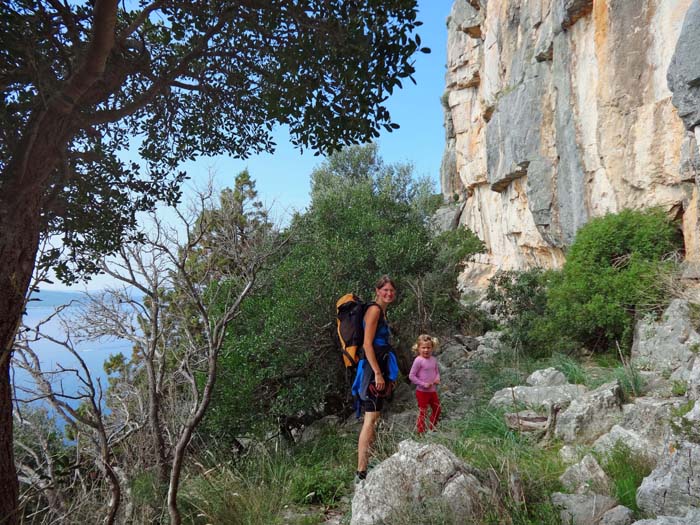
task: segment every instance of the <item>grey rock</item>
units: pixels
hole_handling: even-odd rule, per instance
[[[460,368],[464,368],[469,360],[470,354],[466,347],[459,343],[449,341],[443,346],[441,346],[436,354],[439,358],[439,363],[441,367],[441,371],[457,367]]]
[[[338,426],[341,421],[339,417],[335,415],[329,415],[317,420],[303,428],[302,432],[298,439],[299,442],[303,443],[311,441],[320,436],[326,429]]]
[[[553,167],[552,161],[543,157],[541,153],[541,138],[540,131],[543,115],[543,106],[547,104],[551,79],[550,68],[545,64],[537,63],[528,70],[526,79],[504,91],[486,128],[486,147],[488,180],[493,190],[499,192],[505,190],[512,180],[525,176],[539,182],[544,182],[543,186],[547,188],[551,186]],[[542,211],[548,210],[549,206],[542,204],[537,207]]]
[[[485,499],[490,493],[475,476],[476,471],[458,459],[445,446],[434,444],[420,444],[409,439],[400,443],[398,452],[370,471],[365,481],[357,485],[352,502],[352,514],[351,525],[369,525],[383,523],[393,512],[423,499],[434,499],[444,502],[455,512],[468,519],[476,515],[481,508]]]
[[[698,147],[697,141],[693,133],[688,133],[681,145],[681,164],[679,168],[681,180],[686,181],[694,182],[700,174],[700,151]]]
[[[688,302],[680,299],[674,299],[658,321],[648,318],[641,320],[636,324],[631,356],[633,364],[639,368],[659,371],[671,374],[672,379],[683,380],[687,379],[695,357],[695,351],[700,348],[700,335],[695,329],[690,319],[690,311]]]
[[[477,349],[479,345],[479,340],[475,337],[458,334],[454,335],[454,339],[465,347],[469,351],[473,351]]]
[[[655,464],[658,454],[662,453],[663,449],[655,446],[637,432],[623,427],[619,425],[615,425],[609,431],[598,438],[593,444],[593,449],[603,457],[610,455],[619,442],[624,444],[633,456],[640,456]]]
[[[570,245],[573,241],[576,231],[588,221],[589,213],[585,204],[585,199],[579,198],[587,192],[582,159],[577,140],[577,125],[576,118],[570,108],[574,106],[571,72],[573,67],[571,45],[565,33],[561,33],[554,38],[553,81],[556,97],[555,126],[557,139],[556,146],[557,154],[559,158],[556,179],[556,189],[551,189],[550,193],[556,191],[556,206],[558,223],[553,225],[558,233],[545,238],[555,245]]]
[[[560,458],[564,464],[573,464],[579,461],[582,454],[578,447],[570,444],[566,444],[561,447],[559,454]]]
[[[561,475],[559,479],[564,487],[571,492],[579,494],[594,493],[600,494],[609,492],[610,488],[610,480],[596,460],[592,455],[588,454],[578,463],[567,468],[565,472]]]
[[[650,397],[638,397],[632,403],[624,404],[621,426],[634,431],[650,445],[650,450],[661,452],[665,448],[670,439],[669,425],[674,411],[683,404],[684,400],[678,398],[668,399],[662,399]]]
[[[667,74],[668,88],[673,92],[672,101],[685,125],[688,130],[692,130],[700,124],[700,54],[698,50],[700,46],[700,0],[693,0],[686,13],[684,21]]]
[[[477,349],[472,352],[469,359],[487,361],[492,359],[505,348],[501,340],[501,332],[494,331],[490,331],[481,336],[476,338],[478,342]]]
[[[454,230],[459,226],[459,220],[464,207],[464,203],[455,203],[440,207],[430,219],[430,226],[432,231],[436,234]]]
[[[489,406],[494,407],[508,408],[521,404],[530,408],[550,407],[557,404],[563,407],[567,405],[577,398],[581,396],[586,392],[586,388],[581,385],[566,384],[557,386],[522,386],[510,387],[497,391],[489,402]]]
[[[633,520],[633,511],[630,509],[622,505],[618,505],[604,514],[599,523],[599,525],[630,525]]]
[[[561,372],[555,368],[551,367],[546,369],[538,370],[534,372],[526,379],[526,383],[531,386],[554,386],[567,384],[566,376]]]
[[[552,24],[552,17],[547,17],[540,26],[535,47],[535,60],[540,62],[547,61],[552,61],[553,57],[553,44],[554,34]]]
[[[593,0],[554,0],[552,3],[552,16],[553,22],[558,31],[562,30],[566,30],[572,26],[581,18],[591,13],[593,6]]]
[[[572,525],[597,525],[604,514],[616,506],[617,502],[609,496],[597,494],[574,494],[552,493],[551,498],[552,504],[557,507],[561,508],[560,514],[562,523]]]
[[[652,519],[645,519],[633,522],[633,525],[697,525],[700,521],[700,509],[695,509],[688,512],[684,517],[674,516],[658,516]]]
[[[656,468],[642,482],[636,493],[637,504],[643,511],[652,515],[677,516],[685,515],[689,511],[700,507],[700,444],[684,441],[680,441],[675,449],[671,450],[661,458]]]
[[[700,400],[700,358],[696,357],[694,360],[693,365],[688,375],[687,384],[687,391],[686,395],[691,399],[696,400]]]
[[[565,411],[559,415],[556,426],[555,435],[566,442],[571,442],[576,440],[591,441],[605,433],[622,418],[622,394],[619,382],[614,382],[605,384],[573,401]]]

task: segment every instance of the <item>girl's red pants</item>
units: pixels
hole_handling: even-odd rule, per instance
[[[417,423],[417,432],[422,434],[425,430],[425,421],[428,407],[431,407],[430,424],[430,430],[434,429],[437,423],[441,410],[440,402],[438,397],[437,392],[425,392],[416,390],[416,397],[419,408],[419,413]]]

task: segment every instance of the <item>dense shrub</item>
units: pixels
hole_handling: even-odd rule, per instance
[[[539,269],[522,272],[501,272],[492,279],[488,295],[504,325],[506,342],[536,358],[582,346],[595,351],[626,349],[630,346],[635,318],[641,313],[662,310],[667,299],[662,275],[673,265],[666,256],[678,248],[679,242],[673,224],[659,210],[641,211],[626,210],[618,214],[611,214],[592,220],[580,229],[567,255],[566,263],[560,272],[545,272]]]
[[[567,255],[567,259],[559,278],[552,281],[547,296],[547,309],[556,329],[568,335],[590,350],[605,350],[618,344],[624,349],[630,346],[635,316],[642,312],[663,308],[666,299],[663,287],[658,277],[664,267],[672,264],[664,261],[665,257],[678,248],[677,233],[672,224],[660,210],[639,211],[625,210],[617,214],[611,214],[592,220],[580,229]]]
[[[508,346],[517,350],[523,350],[532,357],[544,357],[551,354],[551,338],[549,334],[549,324],[546,319],[547,305],[547,294],[549,283],[554,276],[554,272],[546,272],[538,268],[522,272],[512,271],[505,271],[499,272],[492,278],[487,291],[487,298],[493,305],[496,316],[501,320],[503,329],[503,340]]]
[[[373,296],[373,283],[384,273],[391,275],[398,284],[398,299],[389,311],[389,320],[395,333],[397,346],[406,354],[417,329],[433,331],[460,325],[464,311],[457,300],[456,283],[461,261],[482,248],[482,243],[469,231],[462,229],[435,239],[427,224],[440,199],[435,199],[430,181],[414,179],[411,167],[406,165],[385,165],[378,156],[375,146],[347,148],[331,157],[312,174],[311,204],[306,212],[296,215],[285,233],[290,239],[286,249],[268,268],[261,281],[265,284],[245,302],[230,334],[227,347],[220,360],[220,379],[206,423],[209,431],[221,436],[248,431],[255,424],[276,422],[285,427],[292,427],[308,416],[350,405],[347,399],[349,385],[334,338],[335,302],[340,295],[352,291],[369,301]]]

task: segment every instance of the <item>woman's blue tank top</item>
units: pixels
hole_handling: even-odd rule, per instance
[[[390,346],[391,342],[391,332],[389,327],[386,321],[384,313],[382,311],[378,322],[376,331],[375,336],[373,340],[373,346]],[[363,319],[363,327],[366,325]]]

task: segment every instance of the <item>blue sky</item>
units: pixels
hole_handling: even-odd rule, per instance
[[[386,162],[412,162],[417,175],[431,177],[439,189],[439,171],[444,143],[443,117],[440,98],[444,90],[447,33],[446,20],[451,8],[452,0],[419,0],[419,19],[424,23],[419,32],[423,45],[432,49],[431,54],[419,54],[416,59],[416,85],[409,81],[404,82],[404,88],[395,92],[386,104],[393,118],[402,128],[391,133],[384,132],[378,140],[380,154]],[[302,153],[290,145],[285,130],[279,130],[276,135],[277,149],[274,154],[262,154],[243,161],[224,157],[202,158],[183,166],[192,179],[191,184],[201,184],[206,179],[210,169],[216,174],[216,187],[232,186],[236,174],[247,167],[254,179],[260,195],[267,206],[273,208],[273,214],[282,218],[294,210],[302,210],[309,204],[310,172],[323,160],[309,151]]]
[[[386,104],[394,121],[402,127],[390,133],[384,131],[377,141],[380,154],[386,163],[407,162],[414,164],[416,176],[429,176],[435,183],[436,190],[439,190],[439,172],[444,143],[443,115],[440,98],[444,90],[447,39],[446,20],[452,5],[452,0],[419,0],[419,18],[423,23],[418,32],[423,45],[431,49],[431,54],[416,54],[416,85],[409,81],[403,82],[403,89],[394,92]],[[217,188],[232,187],[236,174],[247,168],[255,181],[260,197],[277,221],[284,223],[294,211],[302,211],[309,203],[310,175],[314,167],[322,162],[322,157],[314,156],[311,151],[301,152],[290,145],[285,130],[278,130],[276,136],[277,148],[275,153],[255,156],[244,161],[221,156],[196,159],[181,166],[191,178],[184,186],[184,200],[187,200],[188,189],[204,186],[210,172],[215,174],[214,183]],[[79,291],[86,288],[94,290],[111,284],[111,280],[103,276],[95,276],[89,283],[73,286],[72,290]],[[44,290],[68,290],[63,284],[41,285]],[[169,213],[165,211],[162,218],[166,220]]]

